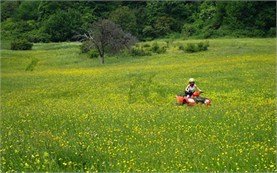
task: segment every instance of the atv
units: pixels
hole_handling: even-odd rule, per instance
[[[186,104],[186,105],[190,106],[194,106],[199,103],[202,104],[209,106],[211,105],[211,100],[207,98],[203,97],[200,96],[201,92],[202,93],[204,92],[195,91],[192,95],[191,97],[187,97],[184,95],[176,95],[177,104],[180,105]]]

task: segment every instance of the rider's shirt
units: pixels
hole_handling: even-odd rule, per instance
[[[192,85],[189,84],[186,88],[186,91],[189,92],[194,92],[195,91],[197,87],[196,84]]]

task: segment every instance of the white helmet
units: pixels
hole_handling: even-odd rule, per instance
[[[189,81],[189,83],[195,82],[195,79],[194,78],[190,78]]]

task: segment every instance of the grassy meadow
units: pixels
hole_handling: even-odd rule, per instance
[[[35,171],[66,172],[88,171],[93,172],[167,172],[171,171],[192,172],[230,171],[235,172],[277,172],[276,159],[276,38],[258,39],[245,39],[208,39],[210,46],[207,52],[185,53],[177,49],[179,45],[189,42],[197,42],[201,40],[175,40],[170,42],[166,53],[140,57],[133,57],[126,55],[107,57],[105,65],[100,65],[98,59],[91,59],[80,53],[80,43],[40,43],[34,45],[33,50],[21,51],[1,50],[1,171],[20,171],[31,172]],[[183,91],[190,77],[196,78],[196,84],[206,93],[202,95],[212,100],[212,106],[208,107],[200,105],[194,107],[176,106],[175,95]],[[158,40],[159,45],[166,44],[165,40]]]

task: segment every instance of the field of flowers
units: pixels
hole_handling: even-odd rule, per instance
[[[14,171],[20,171],[31,172],[36,171],[65,172],[88,171],[111,172],[162,172],[175,171],[204,172],[216,171],[249,172],[277,172],[276,158],[276,39],[215,39],[209,41],[210,46],[208,51],[190,54],[179,51],[177,46],[186,42],[198,42],[198,40],[176,40],[172,42],[166,53],[142,57],[131,57],[127,56],[107,57],[105,65],[99,65],[98,59],[88,59],[85,54],[80,54],[79,43],[59,43],[35,44],[32,51],[19,51],[1,50],[1,172]],[[213,106],[207,107],[199,105],[194,107],[176,106],[175,101],[175,95],[183,91],[189,77],[194,77],[197,81],[197,85],[206,92],[202,95],[211,98]],[[165,40],[160,40],[158,44],[162,44]]]

